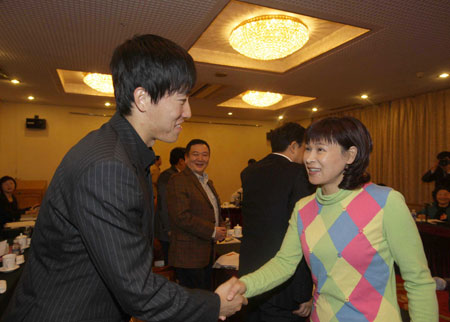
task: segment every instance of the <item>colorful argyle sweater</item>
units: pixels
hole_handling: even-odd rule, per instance
[[[401,321],[396,295],[394,261],[399,265],[408,295],[410,316],[413,321],[438,321],[438,312],[434,281],[430,275],[419,234],[401,194],[389,188],[367,183],[363,188],[353,191],[343,190],[331,195],[323,195],[320,187],[315,194],[300,200],[295,207],[282,247],[275,257],[258,270],[241,278],[247,287],[246,296],[250,297],[265,292],[280,284],[292,275],[303,253],[310,267],[315,285],[314,303],[310,321]]]

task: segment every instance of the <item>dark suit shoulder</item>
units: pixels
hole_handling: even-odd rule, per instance
[[[171,167],[163,171],[158,178],[157,185],[167,183],[171,176],[179,172]]]

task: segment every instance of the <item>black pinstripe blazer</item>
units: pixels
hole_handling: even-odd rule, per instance
[[[131,315],[146,321],[217,321],[220,302],[217,295],[200,291],[186,290],[158,275],[152,273],[152,240],[153,220],[151,190],[145,169],[153,156],[127,120],[117,114],[98,130],[90,133],[68,152],[55,173],[43,202],[33,236],[32,245],[23,275],[3,319],[8,322],[29,321],[128,321]]]

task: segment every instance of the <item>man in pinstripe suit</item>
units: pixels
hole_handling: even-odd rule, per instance
[[[90,133],[69,151],[57,169],[44,199],[33,236],[33,241],[27,264],[3,320],[8,322],[29,321],[102,321],[128,321],[131,315],[146,321],[217,321],[219,314],[223,316],[233,314],[245,299],[232,302],[225,300],[225,287],[219,287],[215,294],[197,290],[187,290],[152,272],[153,217],[151,179],[147,170],[154,159],[154,153],[147,148],[157,141],[173,142],[177,139],[183,121],[191,115],[187,94],[195,83],[195,68],[192,59],[185,50],[169,40],[153,35],[134,36],[117,48],[112,57],[111,66],[115,90],[117,113],[99,129]]]

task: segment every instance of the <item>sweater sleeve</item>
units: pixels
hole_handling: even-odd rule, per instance
[[[403,197],[398,191],[392,191],[389,195],[387,202],[384,208],[383,227],[384,233],[389,245],[389,248],[395,261],[400,269],[401,275],[405,282],[404,286],[407,292],[409,312],[411,317],[411,321],[417,322],[421,321],[426,322],[438,321],[438,308],[435,287],[435,283],[430,274],[421,239],[415,223],[410,214]]]
[[[288,228],[280,249],[275,256],[260,268],[254,272],[241,277],[241,281],[245,283],[247,290],[245,294],[246,297],[252,297],[270,290],[283,283],[293,275],[303,255],[297,226],[297,215],[299,206],[297,205],[292,213]]]

